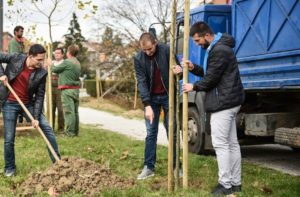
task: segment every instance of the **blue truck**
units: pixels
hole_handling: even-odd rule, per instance
[[[231,5],[205,5],[197,7],[191,10],[190,15],[190,26],[198,21],[204,21],[210,25],[215,32],[226,32],[232,35],[236,41],[235,52],[238,62],[242,81],[246,95],[246,99],[237,118],[238,137],[241,143],[277,143],[287,145],[298,151],[300,147],[300,27],[300,0],[234,0]],[[188,125],[189,127],[189,148],[190,152],[199,153],[203,153],[211,147],[210,129],[210,114],[204,112],[203,101],[205,97],[203,92],[193,92],[188,95],[189,111]],[[176,53],[179,58],[182,57],[183,51],[184,13],[177,13],[176,48]],[[189,58],[194,64],[202,65],[205,51],[193,43],[192,38],[189,41]],[[189,72],[189,82],[192,83],[202,79]]]

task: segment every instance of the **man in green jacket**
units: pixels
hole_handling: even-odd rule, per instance
[[[80,79],[79,79],[81,71],[81,66],[79,62],[76,57],[79,51],[79,47],[75,44],[69,46],[67,50],[67,59],[60,64],[56,66],[51,67],[53,72],[59,74],[58,85],[58,89],[61,89],[62,102],[64,114],[65,122],[65,131],[67,135],[72,137],[74,136],[78,136],[79,130],[79,115],[78,113],[79,99]]]
[[[9,43],[8,50],[9,48],[9,53],[24,53],[24,39],[23,35],[24,29],[22,26],[16,26],[14,29],[14,38],[11,39]]]

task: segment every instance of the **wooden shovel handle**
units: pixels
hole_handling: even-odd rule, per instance
[[[31,114],[23,103],[15,92],[12,88],[9,83],[6,83],[6,85],[11,93],[12,93],[17,100],[20,105],[32,122],[33,121],[35,120]],[[46,143],[50,151],[54,157],[57,162],[61,160],[59,158],[58,156],[54,150],[52,146],[41,129],[38,125],[36,128],[38,131],[42,136],[42,137]]]

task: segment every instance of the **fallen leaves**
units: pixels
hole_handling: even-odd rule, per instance
[[[50,197],[58,197],[59,195],[60,194],[56,191],[55,187],[51,187],[48,189],[48,193]]]
[[[123,153],[122,151],[121,157],[118,159],[122,160],[126,159],[128,157],[129,153],[129,151],[124,151]]]

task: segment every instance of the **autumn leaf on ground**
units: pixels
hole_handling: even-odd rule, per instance
[[[50,197],[58,197],[59,195],[59,193],[57,193],[55,188],[54,187],[50,187],[48,190],[48,193]]]
[[[229,195],[225,196],[227,197],[237,197],[237,195],[235,194],[231,194]]]
[[[121,160],[123,160],[127,158],[129,154],[129,152],[128,151],[124,151],[121,156],[120,159]]]
[[[266,194],[272,194],[273,192],[271,188],[264,186],[265,187],[261,188],[261,192],[262,191]]]

